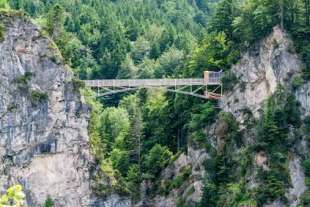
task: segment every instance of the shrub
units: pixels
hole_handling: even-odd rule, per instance
[[[54,206],[54,202],[53,201],[49,196],[44,203],[43,207],[53,207]]]
[[[33,73],[29,72],[25,72],[25,74],[23,75],[21,75],[17,77],[12,81],[16,84],[17,84],[19,89],[23,91],[27,91],[28,89],[28,83],[34,75]]]
[[[306,159],[302,162],[302,166],[303,165],[306,176],[310,177],[310,159]]]
[[[156,144],[149,152],[147,156],[146,155],[145,166],[146,168],[149,173],[155,176],[158,176],[162,169],[168,165],[172,157],[172,152],[165,146],[161,146],[160,144]]]
[[[308,189],[306,192],[305,191],[301,197],[301,207],[306,207],[310,206],[310,192]]]
[[[5,29],[3,24],[0,24],[0,42],[3,42],[4,40],[4,31]]]
[[[24,203],[25,198],[25,194],[23,192],[22,186],[20,185],[16,185],[7,189],[6,193],[4,195],[0,195],[0,206],[23,206],[25,202]]]
[[[129,155],[127,151],[119,150],[121,149],[115,148],[117,149],[113,149],[113,151],[111,153],[111,159],[113,168],[119,170],[119,172],[123,175],[125,175],[128,170],[129,166]]]
[[[306,116],[304,120],[304,129],[305,133],[310,134],[310,116]]]
[[[208,181],[206,181],[204,186],[203,189],[203,193],[201,201],[199,205],[197,206],[202,207],[207,207],[205,206],[211,207],[215,207],[217,206],[218,194],[217,186],[212,182]]]
[[[299,109],[300,104],[295,98],[295,96],[291,95],[289,95],[286,99],[284,109],[282,113],[286,114],[287,123],[292,125],[298,128],[301,124],[301,116],[300,107]],[[285,115],[282,116],[285,117]]]
[[[277,40],[275,39],[273,39],[272,43],[275,49],[279,48],[280,45],[279,44]]]
[[[299,88],[304,84],[304,80],[302,76],[300,75],[297,75],[293,76],[293,77],[291,81],[291,83],[293,90],[297,90]]]
[[[191,119],[188,125],[191,130],[194,131],[201,129],[205,127],[213,122],[216,116],[216,111],[212,103],[209,102],[201,105],[200,104],[199,110],[197,113],[195,112],[192,114]]]
[[[178,188],[188,179],[191,174],[192,167],[189,165],[184,167],[180,170],[179,176],[178,174],[173,180],[170,180],[164,185],[162,190],[166,193],[164,194],[169,194],[170,191],[174,189]]]
[[[232,90],[237,83],[238,83],[238,79],[235,74],[232,71],[228,70],[230,71],[225,71],[225,72],[221,80],[223,85],[223,89],[226,91]]]
[[[281,173],[276,170],[264,171],[260,168],[258,172],[258,178],[259,176],[261,182],[257,189],[256,198],[257,199],[259,204],[264,204],[268,202],[273,201],[280,198],[284,198],[285,194],[286,187],[288,186],[288,183],[284,183],[286,182],[281,178],[284,176],[280,175]]]
[[[33,90],[33,91],[30,92],[30,100],[33,105],[36,105],[43,102],[47,100],[48,96],[47,93],[42,92]]]
[[[72,81],[73,86],[74,90],[74,91],[78,92],[80,89],[85,88],[85,83],[81,80],[77,78],[73,78]]]
[[[138,200],[140,195],[140,191],[141,173],[139,167],[140,166],[135,164],[131,166],[130,166],[127,174],[126,181],[127,187],[129,191],[131,196],[134,200]]]

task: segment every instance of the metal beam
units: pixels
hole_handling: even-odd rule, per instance
[[[96,88],[97,90],[97,96],[106,96],[115,94],[125,92],[136,90],[142,88],[156,88],[160,87],[164,88],[169,91],[186,95],[189,95],[205,99],[220,99],[222,94],[218,94],[214,93],[220,87],[222,91],[222,86],[221,82],[222,72],[205,71],[203,79],[195,78],[175,79],[127,79],[93,80],[84,80],[84,82],[87,87]],[[208,86],[218,86],[211,93],[207,91]],[[204,88],[206,88],[203,95],[198,93],[198,92]],[[184,90],[190,86],[190,91]],[[100,94],[100,89],[106,90]],[[194,91],[193,86],[196,86]]]
[[[220,79],[212,79],[212,81],[208,82],[207,82],[203,79],[116,79],[114,80],[85,80],[84,82],[87,87],[97,87],[101,88],[110,87],[140,87],[157,86],[155,87],[164,86],[189,86],[210,85],[219,85],[220,83]]]

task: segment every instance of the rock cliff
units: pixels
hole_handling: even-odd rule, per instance
[[[240,124],[240,128],[246,143],[253,144],[253,135],[250,130],[245,129],[244,125],[246,121],[246,112],[251,111],[255,117],[259,119],[260,113],[267,99],[275,93],[277,88],[281,86],[285,87],[287,90],[291,90],[291,84],[293,77],[299,75],[301,71],[302,64],[294,51],[293,43],[290,39],[289,35],[278,27],[275,27],[272,33],[243,54],[239,62],[232,67],[233,72],[239,81],[231,91],[225,94],[221,103],[223,111],[232,113]],[[197,173],[193,170],[188,180],[179,188],[172,191],[166,196],[157,196],[154,200],[154,206],[159,207],[177,207],[179,199],[184,199],[187,207],[192,203],[200,200],[202,195],[201,188],[203,184],[204,167],[203,166],[204,161],[210,157],[205,150],[190,147],[187,155],[182,154],[176,161],[163,172],[162,179],[175,178],[178,174],[180,168],[189,165],[194,166],[192,169],[199,169]],[[300,148],[304,151],[306,150],[301,141],[294,146],[288,165],[291,182],[291,186],[286,192],[286,196],[290,207],[294,207],[298,206],[301,196],[306,189],[304,172],[300,163],[299,153],[295,150]],[[220,121],[218,121],[206,129],[206,134],[212,145],[215,149],[219,150],[222,144],[220,131],[225,128]],[[309,83],[306,83],[295,92],[296,99],[301,103],[301,110],[303,110],[305,115],[310,113]],[[255,157],[256,165],[268,168],[266,164],[268,158],[263,154],[258,153]],[[264,206],[267,207],[281,207],[286,205],[279,200]],[[254,180],[249,173],[247,180],[252,180],[250,185],[256,185]]]
[[[89,152],[87,128],[88,108],[81,102],[81,98],[75,90],[70,70],[65,66],[54,43],[42,34],[38,27],[17,13],[7,12],[0,14],[0,21],[4,26],[4,41],[0,42],[0,168],[0,180],[1,192],[10,185],[18,183],[23,185],[26,195],[28,207],[41,206],[48,197],[54,199],[56,206],[76,207],[81,206],[90,206],[91,194],[89,183],[89,171],[91,164],[91,159]]]
[[[232,68],[233,73],[238,77],[239,83],[235,85],[234,89],[223,97],[222,104],[223,110],[233,113],[237,118],[241,115],[240,113],[243,109],[248,108],[257,116],[259,110],[266,99],[272,95],[280,84],[288,86],[293,76],[301,72],[301,63],[293,49],[294,48],[293,43],[290,39],[287,33],[283,32],[279,27],[275,27],[273,31],[269,36],[262,40],[254,46],[250,50],[243,54],[241,60],[235,65]]]

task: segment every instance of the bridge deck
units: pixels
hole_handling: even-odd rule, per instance
[[[204,79],[125,79],[103,80],[85,80],[84,82],[86,86],[91,87],[157,87],[164,86],[162,87],[183,86],[192,86],[213,85],[219,85],[220,83],[220,78],[215,77],[217,78],[212,78],[207,81]]]

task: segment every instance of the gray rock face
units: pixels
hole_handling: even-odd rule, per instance
[[[232,70],[240,81],[231,92],[223,97],[222,106],[224,111],[231,112],[242,125],[245,120],[242,111],[248,108],[258,118],[260,114],[259,111],[261,110],[264,103],[276,90],[280,85],[284,86],[287,90],[290,90],[289,84],[290,84],[293,76],[300,74],[302,64],[297,56],[291,49],[293,44],[287,34],[277,27],[275,27],[273,33],[259,43],[256,52],[250,51],[243,55],[239,63],[233,66]],[[300,201],[300,197],[306,189],[305,182],[305,176],[298,156],[292,153],[289,163],[289,169],[292,187],[286,191],[286,195],[290,207],[297,207]],[[300,102],[305,115],[310,114],[310,84],[306,83],[295,92],[295,97]],[[258,153],[255,157],[256,164],[268,170],[265,164],[267,159],[264,154]],[[278,200],[268,204],[263,207],[282,207],[286,206],[282,201]],[[297,147],[300,148],[303,146],[301,142]],[[250,135],[247,142],[250,142]]]
[[[186,167],[191,165],[191,174],[189,178],[177,189],[171,191],[168,196],[156,196],[152,202],[150,206],[159,207],[178,207],[178,200],[183,200],[186,206],[193,206],[201,200],[202,194],[203,184],[203,180],[205,173],[203,165],[204,162],[209,156],[204,149],[195,148],[194,146],[188,146],[188,154],[182,154],[170,165],[162,172],[162,180],[170,180],[181,174],[179,173]]]
[[[302,107],[304,113],[302,114],[306,116],[309,115],[310,115],[310,83],[308,82],[299,88],[295,93],[295,95],[297,99],[300,103]]]
[[[257,49],[249,51],[243,55],[239,63],[233,66],[232,70],[241,81],[234,88],[231,93],[227,94],[223,99],[222,105],[225,111],[232,112],[237,118],[240,117],[240,112],[246,108],[251,110],[254,115],[258,116],[258,111],[261,107],[262,103],[271,95],[275,92],[279,84],[287,85],[294,74],[300,73],[301,69],[301,63],[296,54],[291,52],[292,43],[287,34],[277,27],[275,27],[273,33],[259,43]]]
[[[93,204],[94,207],[131,207],[132,205],[131,201],[130,199],[126,197],[122,197],[117,194],[113,194],[102,200],[98,200],[95,202]]]
[[[1,13],[0,20],[5,24],[5,40],[0,43],[0,165],[0,180],[1,192],[10,185],[18,183],[23,185],[27,198],[27,204],[32,207],[41,206],[49,195],[54,200],[57,206],[74,207],[89,206],[91,193],[89,185],[89,169],[91,165],[91,158],[89,151],[87,129],[88,108],[81,101],[79,95],[75,92],[71,81],[72,75],[62,62],[58,51],[50,40],[43,37],[36,26],[23,18]]]
[[[290,204],[290,207],[297,207],[299,204],[300,200],[300,196],[304,193],[307,188],[305,184],[305,176],[302,167],[300,163],[300,159],[298,157],[294,156],[289,160],[289,166],[290,176],[292,184],[292,186],[287,194],[288,199]]]

